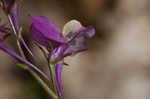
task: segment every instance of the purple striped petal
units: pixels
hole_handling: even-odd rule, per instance
[[[16,30],[16,32],[17,34],[19,30],[18,19],[18,2],[19,4],[18,0],[16,0],[12,10],[11,13],[12,22],[13,22],[15,30]]]
[[[66,99],[65,98],[62,87],[61,78],[61,74],[64,62],[64,60],[62,60],[56,64],[55,65],[55,71],[57,84],[59,92],[62,98],[62,99]],[[68,45],[66,44],[63,45],[57,48],[53,51],[53,55],[52,58],[55,59],[60,56],[61,56],[66,53],[66,51],[68,47]]]
[[[18,60],[23,63],[27,65],[35,70],[42,75],[45,79],[49,80],[48,76],[35,66],[28,61],[24,59],[17,54],[13,51],[11,50],[0,40],[0,49],[10,55]]]
[[[7,24],[4,24],[0,26],[0,31],[3,31],[6,27]]]
[[[32,22],[30,29],[30,33],[33,40],[46,47],[47,48],[48,48],[48,44],[47,41],[51,41],[51,43],[55,46],[53,47],[57,47],[57,46],[64,43],[64,39],[60,31],[55,24],[54,24],[45,17],[43,16],[31,16],[30,14],[30,18]]]
[[[64,93],[63,92],[61,78],[61,74],[64,62],[64,60],[60,61],[59,63],[55,64],[55,68],[56,78],[58,89],[62,99],[65,99]]]
[[[63,31],[64,35],[67,40],[69,45],[68,52],[68,53],[72,53],[72,55],[74,55],[79,52],[84,51],[88,49],[88,43],[87,38],[89,38],[93,37],[95,33],[95,29],[91,26],[87,27],[83,27],[79,21],[75,20],[72,20],[68,22],[64,27]]]

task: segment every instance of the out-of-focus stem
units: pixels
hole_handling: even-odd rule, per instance
[[[24,64],[17,64],[17,66],[23,69],[28,71],[38,82],[47,93],[52,99],[58,99],[58,98],[55,94],[47,85],[37,74],[36,72],[35,72],[26,65]]]
[[[55,83],[55,74],[53,65],[49,65],[50,74],[52,79],[50,80],[52,80],[52,84],[55,92],[57,93],[57,87]]]
[[[7,16],[11,25],[12,28],[15,35],[17,35],[17,32],[13,23],[12,20],[11,16],[8,14]]]
[[[14,24],[13,24],[11,16],[8,14],[8,18],[14,33],[17,37],[16,42],[17,40],[18,49],[22,57],[25,58],[25,56],[20,44],[19,40],[19,36],[17,34],[17,30],[15,28]]]
[[[49,64],[49,68],[51,77],[52,84],[55,92],[58,97],[59,95],[59,99],[61,99],[57,88],[56,75],[55,76],[54,65],[53,64]]]
[[[28,70],[32,75],[41,85],[50,97],[52,97],[52,99],[58,99],[58,98],[51,90],[44,82],[36,73],[29,68],[28,69]]]

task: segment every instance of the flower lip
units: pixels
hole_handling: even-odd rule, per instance
[[[83,36],[87,38],[90,38],[94,36],[95,34],[95,30],[93,26],[83,27],[83,26],[77,31],[79,32],[76,32],[68,42],[72,42],[72,40],[73,40],[78,36]]]
[[[75,20],[72,20],[65,24],[62,30],[62,32],[64,36],[65,37],[71,33],[74,33],[78,31],[82,26],[82,24],[78,21],[74,19]]]

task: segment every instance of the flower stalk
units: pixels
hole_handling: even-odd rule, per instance
[[[27,65],[21,64],[17,64],[18,67],[23,68],[23,69],[28,71],[38,82],[47,93],[52,99],[58,99],[58,98],[55,94],[47,85],[34,71],[26,66]]]
[[[54,69],[54,65],[50,64],[49,65],[49,69],[51,77],[52,85],[53,88],[55,93],[57,94],[58,97],[59,95],[59,93],[57,87],[56,81],[56,77]]]

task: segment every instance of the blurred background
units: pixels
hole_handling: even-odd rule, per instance
[[[85,52],[79,54],[74,57],[69,57],[65,60],[71,65],[69,66],[64,66],[62,74],[62,79],[64,91],[66,99],[150,99],[150,42],[150,0],[20,0],[19,11],[19,15],[20,25],[22,25],[24,29],[24,37],[27,43],[38,58],[39,61],[35,64],[40,64],[40,68],[44,70],[48,75],[48,69],[44,58],[38,48],[34,45],[29,36],[29,27],[31,22],[29,21],[28,14],[31,14],[37,16],[46,16],[61,29],[65,23],[72,19],[80,20],[85,26],[92,25],[96,28],[96,33],[95,37],[89,40],[90,46],[89,50]],[[0,51],[0,99],[50,99],[45,92],[36,82],[28,72],[16,67],[15,65],[17,61],[8,55]],[[13,37],[7,40],[8,44],[13,50],[17,50],[14,38]],[[8,22],[0,9],[0,18],[3,18],[2,23]]]

